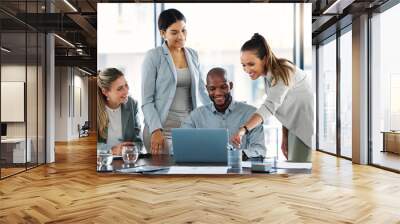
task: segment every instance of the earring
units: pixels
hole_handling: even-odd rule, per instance
[[[111,99],[108,97],[106,97],[106,100],[109,101]]]

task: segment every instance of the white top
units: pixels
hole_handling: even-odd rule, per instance
[[[107,145],[111,146],[111,147],[116,145],[122,142],[123,137],[122,132],[121,108],[122,107],[115,108],[117,109],[112,109],[107,106],[106,107],[106,111],[108,115],[109,120],[107,134]]]
[[[265,121],[271,116],[275,116],[287,129],[303,141],[307,146],[312,147],[312,137],[314,133],[314,96],[306,74],[300,69],[296,67],[294,78],[289,86],[285,85],[281,79],[273,87],[271,83],[272,79],[272,75],[269,71],[265,79],[265,84],[267,97],[265,101],[256,112]]]

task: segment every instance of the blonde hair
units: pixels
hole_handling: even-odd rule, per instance
[[[109,120],[108,115],[105,108],[106,104],[107,98],[102,92],[103,89],[108,90],[110,90],[112,83],[117,79],[122,76],[123,76],[123,73],[119,70],[115,68],[108,68],[103,71],[100,72],[97,79],[97,116],[98,130],[98,134],[101,138],[105,139],[107,138],[107,134],[106,130],[108,125]]]
[[[265,56],[267,60],[265,70],[266,72],[270,71],[273,77],[272,81],[274,86],[281,79],[285,85],[289,86],[291,82],[291,75],[295,70],[294,66],[292,62],[286,59],[282,58],[277,58],[273,52],[263,36],[257,33],[255,33],[250,40],[246,41],[241,48],[241,52],[246,51],[254,51],[259,59],[263,60]]]

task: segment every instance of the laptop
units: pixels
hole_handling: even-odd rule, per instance
[[[172,130],[172,147],[174,159],[177,164],[190,163],[202,163],[223,165],[227,165],[227,153],[228,137],[228,133],[227,129],[219,128],[220,129],[192,128],[177,128]]]

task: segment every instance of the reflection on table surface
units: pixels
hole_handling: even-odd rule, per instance
[[[251,161],[243,161],[242,165],[242,169],[231,169],[226,164],[216,163],[193,163],[181,164],[183,163],[176,164],[173,157],[169,155],[146,155],[140,155],[135,164],[124,164],[124,161],[119,157],[115,157],[111,165],[107,166],[97,166],[97,171],[100,173],[147,175],[228,175],[240,175],[259,174],[263,175],[268,174],[281,174],[302,173],[304,174],[311,173],[311,163],[290,163],[279,161],[278,162],[272,158],[263,161],[272,164],[271,172],[267,173],[251,172]],[[132,171],[139,171],[145,171],[143,172],[129,172]]]

